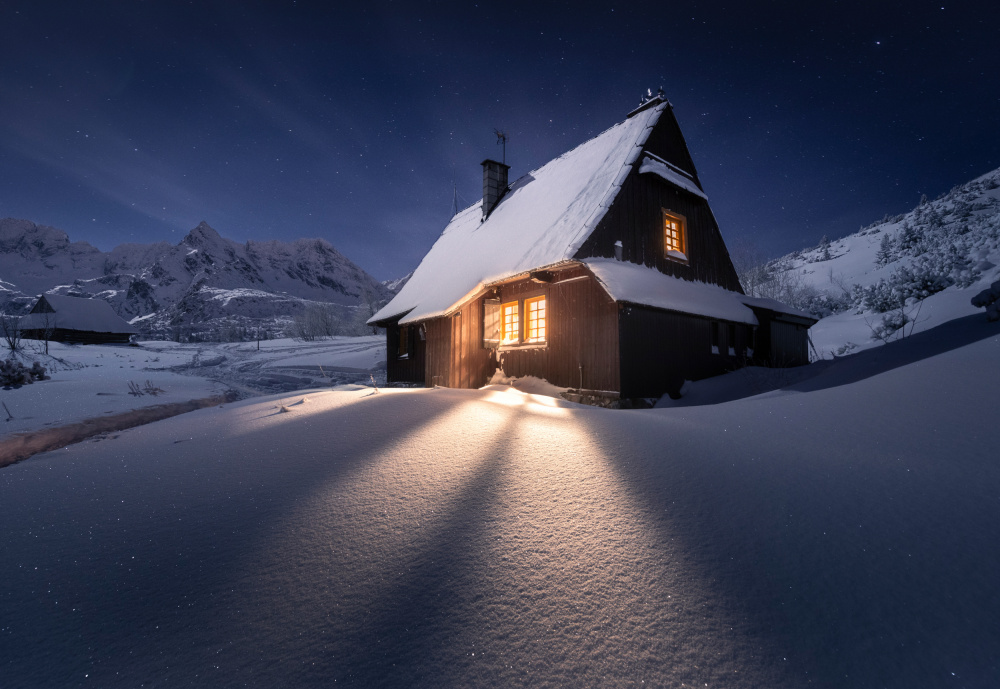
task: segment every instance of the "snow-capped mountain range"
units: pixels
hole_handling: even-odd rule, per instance
[[[65,232],[25,220],[1,219],[0,224],[0,308],[9,311],[25,310],[38,294],[47,292],[103,298],[123,317],[151,334],[184,327],[192,335],[217,329],[224,323],[237,323],[246,328],[281,329],[281,324],[316,303],[333,305],[343,319],[369,310],[391,296],[388,289],[322,239],[238,243],[222,237],[204,221],[188,233],[179,243],[123,244],[105,253],[85,242],[71,242]]]

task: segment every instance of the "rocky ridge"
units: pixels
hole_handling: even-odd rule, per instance
[[[233,339],[263,330],[274,335],[286,329],[295,316],[319,305],[333,310],[340,321],[348,325],[360,322],[390,296],[389,290],[322,239],[238,243],[223,237],[203,221],[178,243],[123,244],[105,253],[85,242],[71,242],[64,231],[18,219],[0,219],[0,309],[13,313],[26,311],[37,295],[46,292],[106,299],[123,318],[132,322],[147,335],[193,338]]]

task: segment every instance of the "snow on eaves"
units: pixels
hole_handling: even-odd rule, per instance
[[[451,221],[401,291],[368,322],[374,322],[404,315],[400,322],[405,323],[445,315],[489,284],[536,269],[570,260],[604,216],[638,157],[652,128],[667,104],[661,103],[617,124],[601,134],[516,180],[488,218],[483,222],[480,201],[458,213]]]
[[[716,319],[758,325],[754,312],[744,303],[745,296],[708,283],[689,281],[666,275],[652,268],[641,265],[609,259],[591,258],[583,261],[614,300]]]
[[[648,155],[644,159],[639,170],[640,174],[650,173],[655,174],[667,181],[687,191],[707,200],[707,195],[691,180],[670,168],[663,162]]]
[[[739,295],[740,300],[748,306],[790,315],[816,322],[817,318],[807,312],[792,307],[779,301],[768,298]]]

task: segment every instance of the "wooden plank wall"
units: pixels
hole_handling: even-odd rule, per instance
[[[809,364],[808,347],[808,335],[807,328],[802,325],[775,320],[770,323],[771,334],[770,353],[771,359],[769,363],[776,367],[788,367]]]
[[[620,329],[622,398],[657,397],[678,391],[684,380],[697,380],[738,368],[748,363],[745,357],[748,329],[746,324],[718,321],[718,354],[712,351],[712,320],[700,317],[621,303],[619,318]],[[731,346],[734,354],[729,354]]]
[[[720,232],[707,202],[699,197],[676,188],[654,174],[638,174],[638,164],[626,180],[611,208],[588,239],[577,253],[576,258],[593,257],[614,258],[614,244],[622,241],[622,260],[654,267],[665,274],[688,280],[702,281],[742,293],[742,289]],[[662,213],[663,208],[686,218],[686,254],[689,260],[687,264],[666,258],[665,252]]]
[[[615,241],[621,241],[623,246],[623,260],[653,267],[668,275],[720,285],[727,289],[742,293],[742,289],[718,226],[706,200],[692,193],[681,189],[652,173],[638,174],[644,156],[640,154],[608,212],[576,254],[576,258],[597,257],[613,258]],[[642,153],[649,152],[697,176],[687,147],[672,111],[668,109],[662,115],[647,140]],[[686,220],[686,254],[689,260],[687,264],[667,258],[665,254],[662,213],[664,209],[684,216]]]
[[[545,294],[547,314],[547,342],[545,347],[507,347],[498,352],[504,371],[509,376],[532,375],[543,378],[557,386],[593,390],[619,391],[617,306],[584,268],[556,273],[556,282],[540,284],[525,280],[501,286],[499,290],[502,303]]]
[[[446,386],[450,383],[451,349],[451,323],[449,318],[437,318],[425,322],[426,342],[425,384],[429,387],[436,385]]]
[[[420,338],[418,331],[418,325],[411,325],[407,330],[410,341],[410,356],[404,360],[397,357],[400,332],[398,322],[387,325],[386,329],[387,355],[387,382],[404,382],[423,383],[425,378],[425,341]]]

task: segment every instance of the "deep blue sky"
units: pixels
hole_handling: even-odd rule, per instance
[[[511,134],[506,157],[515,178],[625,118],[646,88],[663,87],[672,103],[727,242],[750,236],[771,256],[849,232],[1000,166],[997,10],[988,2],[769,2],[544,3],[315,2],[47,2],[0,3],[0,217],[17,217],[55,226],[104,250],[123,242],[178,241],[202,219],[236,241],[323,237],[379,279],[394,278],[414,268],[450,218],[454,185],[467,204],[481,197],[481,159],[500,155],[492,131],[498,126]]]

